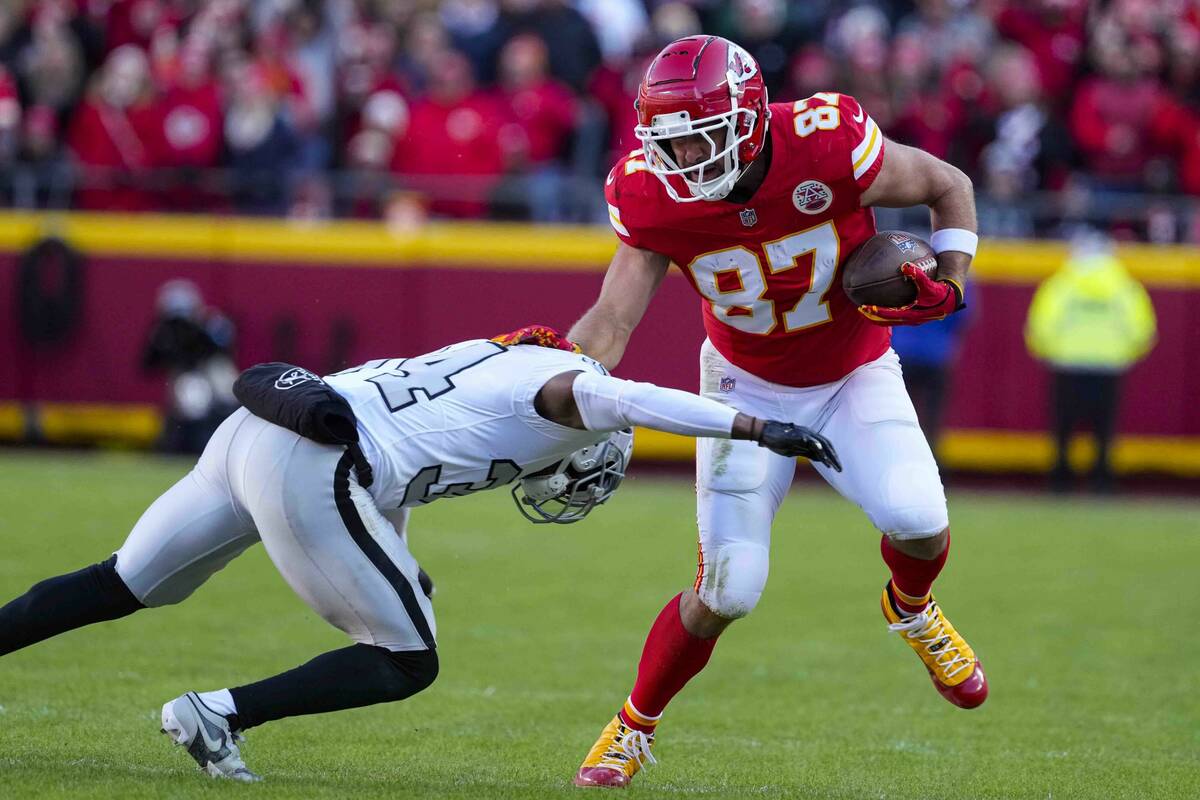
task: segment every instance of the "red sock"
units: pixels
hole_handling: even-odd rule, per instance
[[[620,713],[625,724],[648,733],[653,731],[665,707],[690,679],[701,671],[708,662],[717,639],[702,639],[689,633],[683,625],[680,614],[681,595],[677,595],[665,606],[656,619],[648,635],[639,664],[635,685],[628,700]]]
[[[907,614],[917,614],[929,604],[932,584],[943,568],[948,556],[949,548],[949,532],[947,532],[946,548],[936,557],[928,560],[914,557],[906,554],[894,547],[886,535],[881,537],[881,554],[892,574],[891,584],[892,596],[899,610]]]

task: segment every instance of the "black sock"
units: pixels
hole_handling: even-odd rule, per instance
[[[116,572],[116,555],[105,561],[68,574],[47,579],[35,585],[26,593],[0,608],[0,655],[7,654],[67,631],[98,622],[124,617],[144,607],[132,594]]]
[[[230,718],[231,728],[243,729],[281,718],[334,711],[400,700],[417,693],[432,684],[438,673],[438,658],[435,650],[393,652],[381,647],[355,643],[350,647],[325,653],[298,667],[270,678],[230,690],[237,710]]]

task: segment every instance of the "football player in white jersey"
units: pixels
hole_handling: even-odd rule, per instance
[[[607,500],[619,485],[630,453],[633,425],[697,437],[749,439],[784,455],[806,457],[840,469],[831,443],[805,428],[750,417],[718,402],[684,392],[617,379],[552,330],[532,327],[500,338],[459,343],[420,357],[376,361],[327,377],[327,384],[351,404],[366,465],[347,447],[318,443],[239,408],[214,434],[194,469],[152,504],[111,559],[43,582],[0,609],[0,656],[82,625],[123,617],[141,609],[180,602],[249,546],[260,541],[283,578],[314,611],[350,636],[353,646],[323,654],[288,672],[232,689],[186,693],[162,706],[162,729],[211,775],[245,781],[259,779],[244,765],[237,743],[242,730],[273,720],[403,699],[431,685],[438,672],[433,609],[418,580],[419,567],[406,546],[405,525],[410,507],[511,484],[521,512],[536,522],[573,522]]]

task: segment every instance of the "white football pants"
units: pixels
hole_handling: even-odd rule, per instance
[[[358,642],[399,651],[434,647],[436,628],[431,604],[418,585],[418,564],[410,553],[403,535],[408,513],[399,509],[384,517],[365,488],[358,484],[346,448],[319,444],[239,409],[223,422],[209,442],[194,469],[160,497],[143,514],[117,553],[116,570],[133,594],[148,607],[180,602],[248,547],[260,540],[283,579],[317,614]]]
[[[773,384],[733,366],[706,340],[701,349],[701,394],[751,415],[803,425],[827,436],[844,466],[841,474],[819,464],[812,465],[840,494],[859,505],[876,528],[901,540],[933,536],[948,526],[946,502],[938,468],[905,389],[898,358],[892,350],[836,382],[813,387],[797,388]],[[737,618],[747,615],[757,603],[767,580],[771,524],[793,480],[796,462],[745,440],[701,439],[697,443],[697,515],[699,531],[699,565],[695,587],[705,605],[720,617]]]

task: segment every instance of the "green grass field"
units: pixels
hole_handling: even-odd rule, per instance
[[[710,665],[669,708],[655,750],[661,764],[642,773],[629,791],[634,796],[885,798],[1196,798],[1200,785],[1200,504],[1175,500],[1059,501],[1018,494],[950,493],[955,550],[937,591],[948,612],[985,660],[992,698],[978,711],[959,711],[937,697],[916,657],[885,629],[876,604],[885,575],[875,536],[858,510],[821,486],[796,489],[777,523],[771,583],[756,613],[726,633]],[[260,548],[254,548],[183,604],[72,633],[0,659],[0,797],[373,797],[579,797],[568,783],[579,761],[628,692],[646,628],[663,603],[691,581],[694,555],[693,500],[688,482],[634,476],[610,505],[576,527],[532,526],[520,519],[502,491],[438,504],[413,515],[412,548],[437,581],[442,675],[430,690],[404,703],[284,721],[251,730],[244,756],[267,780],[251,787],[211,781],[158,732],[158,707],[184,690],[234,685],[288,668],[345,641],[290,593]],[[0,453],[0,603],[24,591],[33,581],[106,558],[149,502],[187,469],[186,462],[137,456]]]

